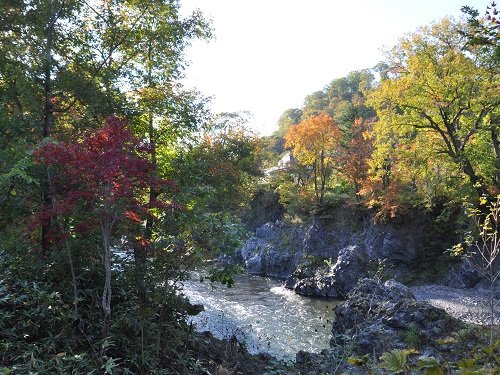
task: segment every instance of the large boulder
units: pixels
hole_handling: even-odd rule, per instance
[[[337,306],[334,313],[332,345],[337,345],[348,337],[354,341],[356,352],[361,355],[374,353],[378,355],[388,350],[408,347],[407,337],[410,331],[423,349],[421,350],[432,348],[440,338],[444,338],[448,333],[459,329],[463,324],[449,315],[443,310],[432,306],[428,303],[416,300],[408,288],[394,280],[389,280],[384,284],[380,284],[371,279],[362,279],[349,295],[348,300]]]
[[[340,250],[336,263],[331,268],[326,274],[320,271],[313,276],[300,279],[300,275],[295,274],[291,276],[297,280],[293,288],[298,294],[312,296],[332,297],[342,299],[346,298],[348,294],[357,284],[358,280],[367,276],[366,254],[357,246],[349,246]],[[284,286],[291,287],[290,277]]]
[[[236,257],[240,259],[249,273],[286,279],[301,267],[308,264],[308,259],[312,258],[319,259],[331,259],[336,260],[340,249],[353,243],[352,236],[349,230],[343,231],[329,232],[316,223],[311,223],[298,226],[281,222],[267,223],[257,229],[254,236],[248,239],[242,248],[237,252]]]

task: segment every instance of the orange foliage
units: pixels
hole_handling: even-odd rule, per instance
[[[362,186],[367,177],[368,169],[368,160],[373,150],[372,142],[368,135],[371,130],[375,119],[365,120],[361,118],[357,118],[353,123],[350,130],[350,140],[341,150],[338,156],[338,163],[340,167],[340,174],[352,183],[358,196]]]
[[[307,167],[312,167],[314,178],[314,189],[318,202],[322,203],[326,187],[327,178],[331,170],[331,164],[333,160],[333,156],[340,144],[342,133],[337,124],[335,124],[329,115],[325,113],[307,118],[298,124],[291,127],[285,135],[285,147],[291,147],[293,155],[299,163]]]
[[[338,146],[341,138],[341,131],[328,114],[323,113],[307,118],[298,124],[291,127],[285,135],[285,147],[289,147],[293,148],[293,153],[296,158],[303,161],[307,164],[311,163],[316,159],[320,157],[322,152],[325,154]]]

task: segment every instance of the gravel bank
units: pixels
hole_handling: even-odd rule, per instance
[[[429,302],[432,305],[443,309],[449,314],[468,323],[486,325],[490,325],[490,318],[489,297],[487,291],[471,289],[459,289],[438,285],[425,285],[410,288],[417,299]],[[500,325],[500,304],[496,303],[494,325]]]

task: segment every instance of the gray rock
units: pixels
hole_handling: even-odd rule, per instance
[[[464,259],[456,266],[452,267],[446,278],[445,283],[447,286],[455,288],[472,288],[478,284],[482,277],[478,271],[472,268],[468,262]]]
[[[243,263],[249,273],[268,276],[285,279],[295,271],[299,262],[302,257],[302,244],[304,237],[304,228],[287,226],[279,222],[277,223],[268,223],[257,229],[255,236],[248,239],[239,252]]]
[[[324,218],[313,218],[311,223],[300,225],[294,225],[279,221],[265,224],[257,229],[254,236],[248,240],[239,252],[241,261],[250,273],[275,277],[287,280],[285,286],[302,294],[344,298],[360,278],[367,276],[370,261],[374,264],[384,259],[389,265],[398,265],[388,272],[394,277],[409,267],[431,244],[435,247],[435,239],[432,243],[432,224],[428,217],[422,215],[406,222],[390,220],[384,223],[375,223],[369,211],[340,207],[329,216]],[[336,264],[332,269],[325,269],[324,259]],[[355,249],[354,255],[348,255],[348,248]],[[310,259],[318,260],[311,263]]]
[[[367,276],[366,267],[366,255],[356,246],[348,246],[340,251],[336,262],[327,274],[318,273],[312,277],[303,278],[295,284],[294,289],[298,294],[313,296],[317,296],[338,298],[342,299],[346,298],[350,290],[354,288],[357,284],[358,280]]]
[[[245,260],[245,266],[248,272],[251,274],[259,275],[264,274],[264,271],[262,258],[262,254],[255,254]]]
[[[416,332],[423,348],[431,352],[438,339],[444,337],[450,332],[458,329],[463,325],[459,321],[447,314],[444,310],[434,307],[427,303],[416,300],[410,290],[398,282],[391,280],[382,285],[371,279],[363,279],[349,295],[349,299],[336,307],[332,331],[334,337],[331,344],[339,344],[339,338],[351,337],[356,344],[356,352],[361,355],[371,353],[379,355],[385,351],[409,346],[404,341],[405,334],[410,329]]]
[[[294,289],[296,285],[299,281],[300,279],[293,275],[292,275],[288,277],[287,277],[283,286],[288,289]]]
[[[223,254],[219,256],[215,259],[216,263],[221,266],[229,266],[238,264],[241,260],[241,256],[236,254],[235,256],[227,255],[228,254]]]
[[[416,259],[418,255],[418,251],[421,246],[417,241],[418,236],[413,235],[407,226],[398,227],[394,224],[381,224],[377,225],[370,222],[365,228],[363,235],[364,243],[367,250],[367,254],[372,258],[377,259],[387,259],[396,262],[400,262],[405,264],[410,263]]]
[[[256,229],[256,237],[265,241],[273,241],[275,238],[280,228],[280,222],[276,222],[278,223],[267,223]]]
[[[402,300],[402,298],[415,299],[415,297],[411,290],[408,287],[401,283],[395,280],[391,279],[387,280],[384,284],[384,288],[385,287],[389,289],[394,293],[397,294]]]
[[[500,282],[496,281],[492,286],[489,280],[488,280],[484,278],[482,280],[478,282],[474,288],[474,289],[488,294],[490,293],[491,288],[493,292],[493,296],[496,300],[500,300]]]

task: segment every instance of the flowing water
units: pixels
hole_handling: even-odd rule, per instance
[[[291,360],[295,359],[295,353],[301,350],[317,353],[329,346],[329,340],[331,336],[331,321],[333,314],[332,310],[340,302],[335,300],[304,297],[284,288],[280,281],[264,277],[244,275],[239,275],[235,277],[236,284],[231,288],[219,285],[214,289],[209,281],[200,282],[199,274],[193,273],[191,280],[184,282],[183,292],[193,304],[203,304],[205,308],[203,312],[189,319],[196,325],[198,331],[209,331],[219,338],[228,338],[235,335],[239,342],[244,342],[251,353],[266,352],[280,359]]]

